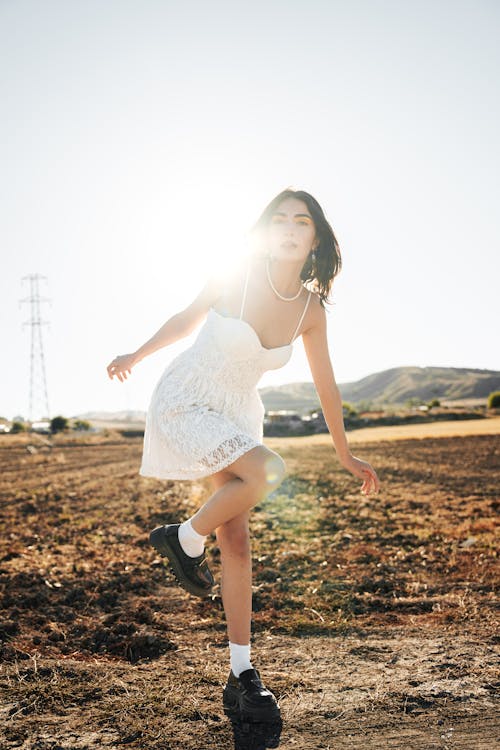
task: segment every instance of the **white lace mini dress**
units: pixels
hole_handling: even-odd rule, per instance
[[[262,345],[256,331],[243,318],[249,272],[248,268],[239,318],[223,316],[212,307],[193,344],[179,355],[167,366],[153,392],[147,413],[140,475],[165,479],[194,479],[208,476],[227,467],[250,449],[263,444],[263,430],[264,406],[257,389],[258,382],[266,371],[283,367],[290,360],[294,340],[308,307],[311,295],[310,290],[303,311],[290,343],[279,347],[267,348]]]

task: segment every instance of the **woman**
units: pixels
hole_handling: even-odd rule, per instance
[[[370,464],[351,455],[344,431],[341,397],[335,381],[327,343],[327,324],[324,304],[341,263],[339,247],[331,227],[317,201],[308,192],[285,189],[270,202],[254,227],[258,251],[251,254],[243,269],[238,269],[228,284],[213,277],[188,307],[170,318],[154,336],[134,353],[116,357],[107,368],[110,378],[126,379],[133,366],[147,355],[190,334],[206,318],[194,344],[171,362],[155,388],[147,414],[141,475],[161,478],[190,479],[210,476],[214,493],[193,516],[182,523],[156,527],[149,536],[156,551],[168,558],[179,583],[194,595],[207,596],[214,582],[206,560],[204,548],[206,537],[215,532],[222,559],[221,589],[228,630],[231,669],[224,693],[224,708],[238,708],[253,718],[271,718],[280,712],[274,695],[263,685],[250,660],[252,573],[249,534],[249,510],[280,485],[285,475],[285,464],[279,455],[262,444],[264,407],[256,387],[264,371],[283,367],[291,357],[294,338],[301,336],[321,405],[339,460],[345,468],[363,481],[361,492],[378,492],[378,477]]]

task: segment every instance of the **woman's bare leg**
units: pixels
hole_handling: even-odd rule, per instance
[[[216,536],[221,555],[221,593],[227,624],[228,640],[233,643],[245,645],[250,643],[251,629],[252,594],[252,572],[251,549],[249,531],[249,510],[216,527]],[[224,486],[235,477],[231,472],[221,471],[211,477],[212,483],[216,490]]]
[[[279,486],[285,475],[286,469],[283,459],[278,455],[264,446],[257,446],[247,452],[224,470],[231,473],[233,477],[220,486],[199,510],[192,516],[191,521],[192,528],[200,534],[206,536],[223,524],[243,514],[259,502],[268,494]]]

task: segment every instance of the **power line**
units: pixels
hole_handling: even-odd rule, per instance
[[[48,394],[42,333],[42,326],[49,324],[41,319],[40,308],[41,303],[50,302],[49,298],[40,298],[38,281],[47,278],[39,274],[30,274],[22,278],[22,281],[30,281],[30,295],[20,301],[20,303],[30,303],[31,319],[22,324],[31,326],[30,375],[29,414],[29,419],[32,423],[34,418],[50,418]],[[34,410],[38,410],[36,416]],[[45,411],[42,410],[42,403]]]

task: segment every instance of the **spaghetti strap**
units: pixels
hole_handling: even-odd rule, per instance
[[[244,288],[239,318],[242,319],[245,301],[246,301],[247,288],[248,284],[250,268],[250,259],[248,259],[248,260],[245,283]]]
[[[309,291],[307,299],[305,304],[304,309],[294,333],[291,339],[290,344],[292,344],[301,325],[303,321],[305,315],[308,308],[311,296],[311,291]]]

